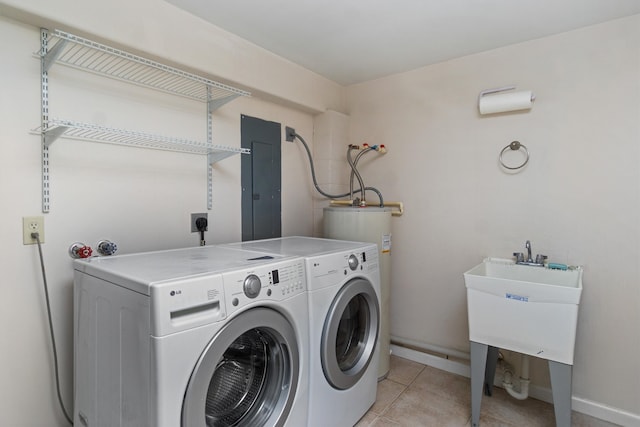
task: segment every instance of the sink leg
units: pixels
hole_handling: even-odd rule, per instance
[[[571,427],[571,415],[572,411],[571,407],[572,377],[572,365],[564,364],[559,362],[548,360],[549,367],[556,423],[557,427]]]
[[[488,345],[488,354],[486,360],[486,367],[484,383],[484,394],[488,396],[492,396],[492,392],[496,369],[498,357],[499,348]]]
[[[472,427],[478,427],[479,425],[481,400],[483,391],[483,385],[487,360],[488,345],[470,341],[471,371],[471,385]]]

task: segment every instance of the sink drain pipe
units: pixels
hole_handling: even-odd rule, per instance
[[[513,372],[513,368],[509,365],[505,365],[504,377],[502,385],[509,395],[519,400],[524,400],[528,398],[529,390],[529,356],[523,353],[521,361],[521,375],[519,381],[519,392],[512,382]]]

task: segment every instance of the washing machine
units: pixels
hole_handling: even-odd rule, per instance
[[[378,371],[378,339],[380,320],[380,285],[378,249],[376,244],[304,237],[286,237],[231,244],[226,247],[268,252],[273,254],[301,256],[305,258],[307,283],[309,298],[310,373],[309,382],[309,427],[352,427],[372,406],[376,398]]]
[[[74,261],[74,326],[75,392],[74,425],[84,427],[142,426],[155,427],[284,426],[297,427],[306,425],[308,414],[308,309],[304,259],[298,257],[274,256],[259,252],[207,246],[194,248],[108,257],[98,257]]]

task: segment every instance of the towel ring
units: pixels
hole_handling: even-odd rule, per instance
[[[513,141],[508,145],[504,147],[500,153],[499,160],[500,164],[505,168],[511,170],[515,170],[519,169],[523,167],[528,163],[529,159],[529,152],[526,146],[522,144],[518,141]],[[514,167],[506,165],[503,160],[503,155],[508,149],[516,151],[522,149],[526,152],[526,157],[523,163],[519,165]]]

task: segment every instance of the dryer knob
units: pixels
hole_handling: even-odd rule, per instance
[[[348,259],[349,268],[353,271],[354,271],[357,269],[359,262],[357,256],[351,254]]]
[[[243,288],[245,295],[249,298],[254,298],[258,296],[260,292],[261,288],[261,282],[258,276],[252,274],[246,277],[243,284]]]

